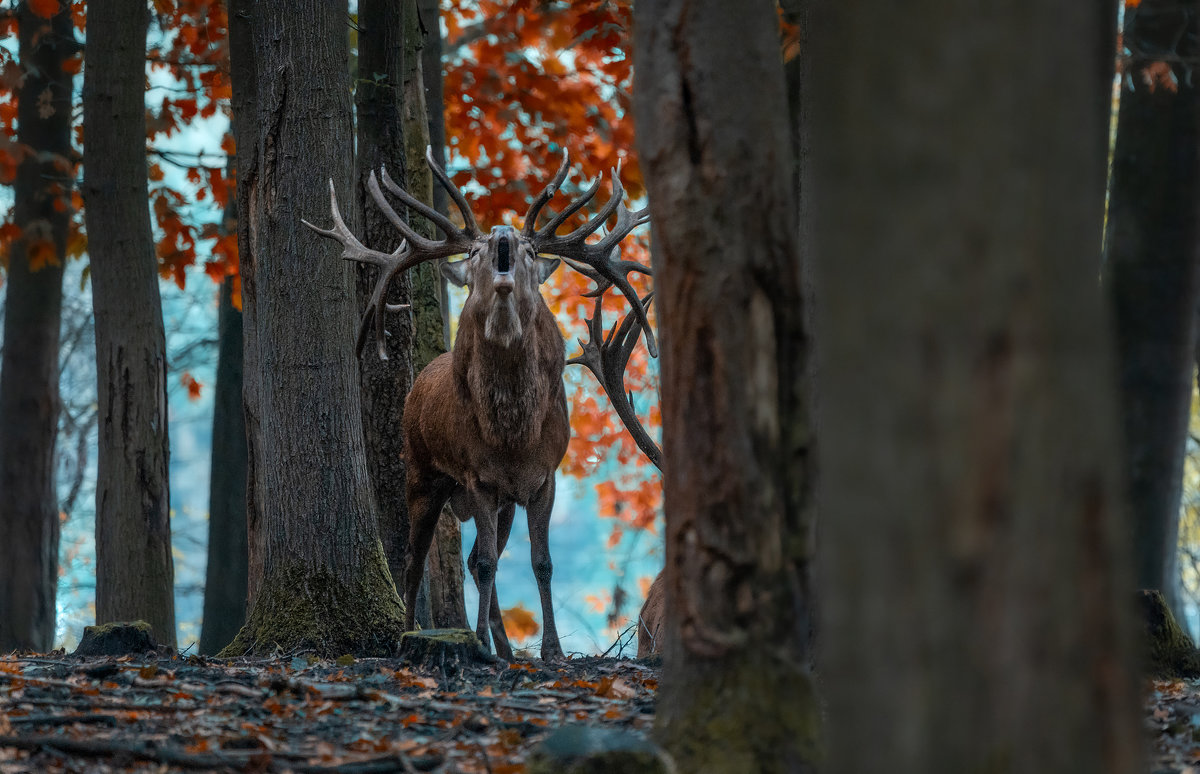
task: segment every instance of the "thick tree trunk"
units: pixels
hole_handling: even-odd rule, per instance
[[[175,631],[168,478],[168,444],[165,343],[157,269],[148,203],[144,96],[145,41],[149,12],[143,0],[114,0],[89,6],[83,105],[86,136],[84,194],[95,321],[100,418],[96,504],[96,622],[142,619],[150,624],[157,642],[175,644]]]
[[[639,145],[655,225],[655,280],[662,332],[662,388],[665,516],[667,524],[666,637],[659,719],[661,735],[683,770],[693,772],[787,772],[811,770],[818,749],[818,713],[809,666],[808,566],[812,549],[810,426],[802,388],[808,353],[801,295],[800,262],[787,105],[775,7],[769,0],[735,4],[713,0],[646,0],[635,5],[636,107]]]
[[[8,262],[4,332],[3,361],[0,365],[0,522],[0,653],[17,649],[50,650],[54,639],[58,566],[59,514],[55,485],[55,447],[59,409],[58,362],[63,270],[71,206],[70,190],[74,166],[70,161],[71,76],[63,71],[63,63],[76,49],[69,7],[47,20],[35,15],[27,3],[17,6],[20,61],[25,74],[17,95],[18,143],[31,148],[18,167],[14,190],[14,222],[23,235],[13,243]],[[49,94],[50,113],[44,114],[39,103],[42,94]]]
[[[1161,590],[1172,608],[1179,614],[1177,544],[1183,466],[1190,409],[1196,310],[1200,285],[1200,224],[1200,88],[1182,65],[1173,66],[1176,83],[1154,83],[1149,67],[1164,68],[1166,64],[1134,56],[1126,71],[1135,88],[1122,89],[1113,164],[1103,281],[1114,307],[1125,448],[1125,472],[1131,507],[1135,552],[1135,582],[1139,588]],[[1149,0],[1128,12],[1124,38],[1131,51],[1170,51],[1173,40],[1180,40],[1180,56],[1195,56],[1200,4]]]
[[[828,772],[1130,772],[1140,770],[1136,687],[1132,665],[1125,504],[1118,486],[1116,403],[1107,317],[1095,279],[1104,194],[1105,148],[1100,96],[1111,89],[1094,57],[1108,19],[1105,5],[1063,0],[1028,0],[999,4],[859,0],[814,6],[813,117],[814,200],[821,349],[821,667],[829,727]],[[1070,89],[1030,88],[1050,79]]]
[[[228,14],[229,22],[233,133],[236,139],[238,251],[242,298],[242,380],[243,414],[246,449],[245,503],[247,552],[247,581],[245,611],[252,608],[262,582],[265,554],[265,534],[263,492],[259,472],[265,469],[262,460],[263,450],[259,444],[263,436],[259,379],[261,357],[259,351],[255,308],[245,303],[244,299],[256,293],[255,263],[251,258],[254,249],[248,219],[252,204],[250,185],[244,184],[257,164],[260,138],[257,123],[257,71],[251,25],[255,5],[253,0],[229,0]]]
[[[426,147],[431,147],[430,128],[433,124],[425,101],[426,79],[423,73],[421,16],[410,12],[405,19],[405,69],[403,79],[403,114],[409,191],[423,201],[432,203],[445,213],[446,204],[441,186],[434,186],[432,175],[424,159]],[[464,577],[460,524],[448,506],[443,509],[429,553],[422,588],[429,603],[429,624],[438,628],[469,628],[463,591]],[[444,282],[435,264],[430,262],[421,265],[412,270],[413,280],[412,298],[415,333],[413,360],[417,373],[447,349],[448,319]],[[418,216],[418,229],[428,236],[435,236],[435,229]],[[431,25],[435,35],[439,27],[436,15],[425,24]],[[418,620],[424,622],[423,611],[418,609]],[[437,81],[440,90],[440,62]],[[440,102],[436,107],[439,114],[442,109]],[[444,143],[444,128],[440,141]]]
[[[408,172],[403,133],[403,94],[398,85],[404,81],[404,15],[416,12],[413,0],[361,0],[359,7],[359,54],[355,96],[357,115],[356,193],[363,218],[363,243],[387,252],[394,250],[402,238],[373,201],[366,186],[369,176],[384,167],[399,185],[406,185]],[[392,577],[398,589],[403,589],[409,530],[402,429],[403,405],[414,380],[412,316],[404,312],[390,315],[386,321],[388,361],[379,359],[373,333],[359,359],[362,388],[363,429],[370,472],[378,508],[380,534]],[[358,310],[365,310],[376,283],[378,268],[357,264]],[[391,304],[411,304],[411,281],[407,271],[391,281],[388,299]]]
[[[402,629],[401,605],[390,577],[380,541],[363,441],[357,365],[352,346],[356,324],[351,269],[336,246],[303,227],[299,219],[328,223],[330,179],[350,225],[356,225],[352,178],[352,135],[345,3],[259,0],[250,13],[251,42],[257,67],[254,102],[256,134],[238,136],[254,153],[239,156],[238,177],[247,211],[239,211],[239,229],[247,229],[241,260],[247,346],[246,396],[255,478],[251,502],[262,509],[262,578],[245,626],[224,654],[312,649],[324,655],[393,653]],[[251,358],[251,325],[255,352]]]
[[[203,654],[215,654],[232,641],[244,623],[246,611],[247,566],[246,498],[247,450],[242,391],[243,377],[243,329],[242,314],[232,303],[234,277],[225,279],[220,286],[218,312],[218,353],[212,437],[207,571],[199,652]]]

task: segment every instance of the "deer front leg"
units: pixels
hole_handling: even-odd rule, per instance
[[[543,487],[527,506],[529,532],[531,544],[531,555],[532,567],[538,587],[543,619],[543,633],[541,654],[543,661],[560,661],[564,659],[556,629],[551,592],[551,580],[553,568],[549,550],[548,531],[555,494],[555,481],[552,473]]]

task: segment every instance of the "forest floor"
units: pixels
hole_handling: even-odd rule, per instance
[[[1150,771],[1154,774],[1200,774],[1200,680],[1156,680],[1151,683],[1146,701],[1145,723],[1152,740],[1151,762]]]
[[[21,772],[222,771],[370,774],[377,772],[452,772],[498,774],[523,773],[529,751],[555,728],[575,723],[647,732],[653,722],[658,670],[633,660],[595,657],[575,658],[554,666],[535,661],[460,668],[453,673],[416,668],[396,659],[311,660],[307,657],[220,660],[193,656],[156,657],[152,653],[142,657],[0,656],[0,774]]]

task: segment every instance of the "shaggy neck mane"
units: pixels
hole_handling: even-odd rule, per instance
[[[553,354],[542,351],[547,340],[537,332],[545,321],[538,315],[533,325],[527,327],[521,340],[508,349],[485,341],[481,326],[461,326],[454,348],[453,357],[456,387],[465,406],[472,407],[483,438],[490,446],[501,448],[521,448],[539,441],[543,421],[550,406],[551,380],[561,379],[561,364],[555,371]],[[562,352],[558,353],[558,363],[562,362]]]

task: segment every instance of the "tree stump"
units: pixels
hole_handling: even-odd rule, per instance
[[[677,770],[670,757],[660,748],[639,734],[624,730],[578,725],[568,725],[556,730],[532,751],[528,763],[529,774],[674,774]]]
[[[157,646],[154,640],[151,624],[141,620],[132,622],[116,622],[100,625],[85,627],[83,636],[73,655],[80,656],[117,656],[142,653],[155,650]]]
[[[1139,595],[1139,606],[1143,627],[1143,654],[1147,676],[1158,678],[1183,678],[1200,676],[1200,652],[1195,647],[1190,637],[1179,625],[1159,590],[1142,590]]]
[[[495,660],[483,647],[475,633],[468,629],[427,629],[408,632],[402,635],[399,650],[399,656],[412,664],[431,668],[450,669],[456,670],[462,667],[484,663],[491,663]]]

